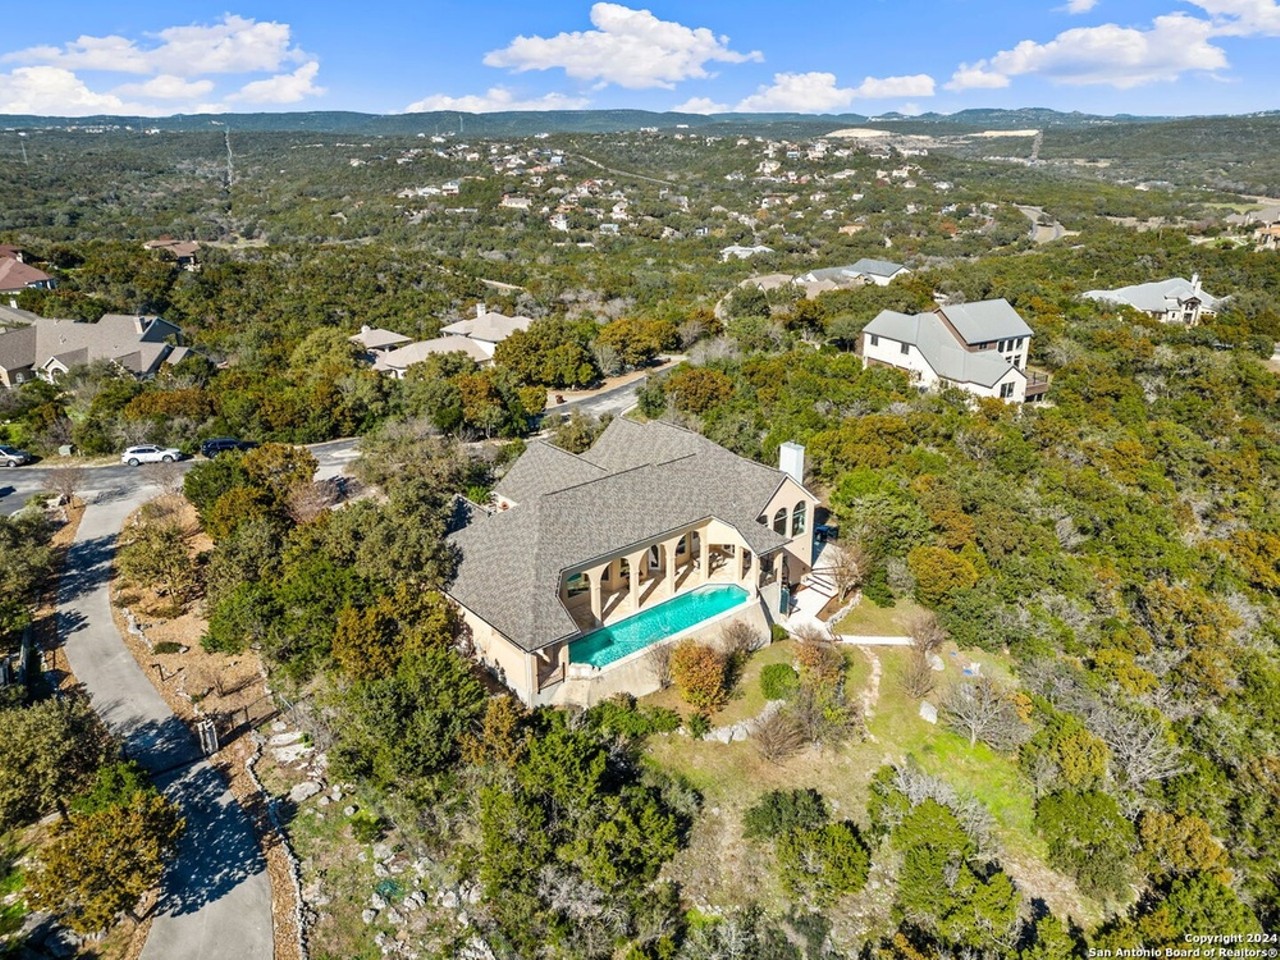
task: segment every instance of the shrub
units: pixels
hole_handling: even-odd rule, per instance
[[[793,829],[812,829],[827,823],[828,813],[824,798],[813,788],[786,791],[774,790],[762,795],[758,802],[746,811],[744,818],[744,836],[751,838],[775,838]]]
[[[866,579],[862,587],[862,593],[864,598],[871,601],[880,607],[888,608],[895,605],[895,597],[888,583],[887,568],[880,564],[872,570]]]
[[[1036,804],[1035,823],[1048,844],[1050,864],[1074,875],[1083,891],[1094,897],[1120,897],[1126,889],[1129,881],[1131,852],[1137,844],[1133,824],[1124,816],[1114,798],[1096,791],[1053,793]]]
[[[182,644],[172,641],[161,641],[153,645],[153,652],[157,654],[175,654],[183,652],[184,648]]]
[[[725,658],[710,646],[691,640],[686,640],[677,645],[672,654],[671,668],[673,678],[686,702],[694,706],[708,710],[720,707],[726,699],[727,664]]]
[[[856,825],[848,820],[810,829],[796,828],[784,834],[777,840],[776,855],[783,885],[793,895],[806,895],[820,903],[831,903],[843,895],[860,891],[867,881],[870,864],[869,850]]]
[[[701,739],[709,733],[711,728],[710,720],[706,713],[699,712],[690,716],[686,722],[686,729],[690,736],[696,739]]]
[[[953,591],[966,589],[974,586],[978,579],[978,572],[968,560],[944,548],[924,546],[913,549],[907,556],[908,567],[916,582],[915,592],[918,600],[929,605],[937,604]]]
[[[350,821],[353,839],[361,843],[372,843],[380,839],[384,831],[384,821],[376,815],[359,809],[352,817]]]
[[[647,708],[637,706],[634,697],[622,694],[593,706],[586,714],[588,721],[602,731],[621,736],[637,738],[656,733],[672,732],[681,726],[681,717],[674,711],[663,707]]]
[[[752,741],[762,758],[774,763],[779,763],[802,749],[806,743],[806,730],[796,716],[788,711],[778,710],[759,721],[752,735]]]
[[[779,624],[774,623],[770,625],[770,643],[777,643],[787,640],[790,636],[787,630]]]
[[[765,666],[761,672],[760,681],[762,692],[767,700],[780,700],[787,699],[799,687],[799,676],[789,664],[779,663]]]

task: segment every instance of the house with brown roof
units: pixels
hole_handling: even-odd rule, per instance
[[[155,240],[148,241],[143,244],[144,249],[160,253],[163,257],[174,260],[182,269],[193,272],[199,269],[198,255],[199,245],[196,241],[185,241],[166,236]]]
[[[108,361],[140,378],[153,376],[164,366],[178,363],[189,353],[188,348],[174,344],[181,334],[179,328],[159,317],[107,314],[95,323],[39,317],[24,311],[5,310],[0,319],[17,325],[0,333],[0,386],[14,387],[36,377],[52,382],[74,367],[102,360]]]
[[[658,687],[646,658],[651,648],[719,630],[730,618],[744,620],[765,635],[769,618],[789,608],[790,588],[812,569],[815,498],[803,485],[803,448],[785,444],[787,471],[746,460],[694,432],[660,421],[641,423],[619,418],[580,456],[535,439],[495,487],[491,505],[461,510],[450,540],[460,560],[447,593],[459,611],[478,659],[527,704],[582,702],[619,692],[641,695]]]
[[[9,295],[11,306],[16,306],[16,295],[27,289],[53,289],[56,285],[56,280],[48,274],[18,259],[0,255],[0,295]]]

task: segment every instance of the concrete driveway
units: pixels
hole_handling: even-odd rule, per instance
[[[206,763],[185,724],[171,712],[123,642],[110,614],[109,581],[117,537],[126,516],[161,490],[145,481],[145,473],[130,472],[127,484],[116,484],[110,467],[94,473],[95,486],[68,557],[58,596],[59,631],[69,666],[110,728],[122,739],[127,754],[153,773],[160,788],[181,806],[188,825],[177,859],[166,876],[142,960],[271,960],[273,953],[271,890],[264,859],[247,818],[230,793],[220,774]]]

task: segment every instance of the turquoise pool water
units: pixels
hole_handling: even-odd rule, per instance
[[[610,626],[601,628],[570,644],[570,662],[591,664],[596,667],[603,667],[663,639],[685,630],[741,604],[748,598],[747,590],[733,584],[709,584],[697,588]]]

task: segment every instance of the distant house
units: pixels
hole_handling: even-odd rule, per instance
[[[1280,250],[1280,218],[1274,222],[1260,226],[1254,231],[1255,249],[1259,251],[1269,251]]]
[[[396,379],[402,379],[410,367],[423,362],[432,356],[451,353],[460,353],[482,365],[492,363],[492,352],[486,350],[483,344],[463,336],[443,336],[431,340],[413,343],[377,354],[373,367],[376,371],[387,374]]]
[[[162,237],[155,240],[148,241],[143,244],[145,249],[157,252],[166,257],[174,260],[178,266],[185,270],[193,272],[199,270],[198,256],[199,244],[194,241],[176,240],[170,237]]]
[[[936,308],[933,312],[911,315],[884,310],[863,329],[858,351],[868,363],[885,365],[908,371],[924,388],[955,386],[975,395],[1019,402],[1040,397],[1047,389],[1047,380],[1039,375],[1031,376],[1025,371],[1032,330],[1005,299]]]
[[[1190,280],[1179,278],[1128,286],[1111,290],[1094,290],[1085,292],[1083,296],[1088,299],[1130,307],[1166,323],[1181,323],[1191,327],[1197,325],[1202,317],[1216,314],[1226,299],[1212,296],[1202,289],[1198,274],[1193,274]]]
[[[11,251],[13,256],[0,255],[0,295],[8,295],[11,299],[11,304],[16,305],[16,295],[27,289],[53,289],[56,285],[56,280],[46,273],[24,262],[21,251],[11,247],[5,247],[4,251]]]
[[[724,263],[733,258],[742,259],[747,259],[756,255],[774,252],[773,248],[763,245],[746,246],[734,244],[723,248],[720,252],[720,258]]]
[[[879,286],[886,286],[897,277],[910,272],[905,266],[887,261],[864,258],[851,265],[813,270],[796,278],[799,284],[807,284],[823,281],[830,281],[840,286],[847,286],[865,283],[872,283]]]
[[[23,323],[0,334],[0,384],[11,388],[36,377],[52,382],[74,367],[101,360],[109,361],[140,378],[153,376],[164,366],[178,363],[189,353],[188,348],[171,344],[182,334],[179,328],[159,317],[107,314],[96,323],[44,318],[9,309],[0,320]]]
[[[816,499],[803,485],[803,447],[784,443],[781,470],[743,459],[697,434],[660,421],[642,423],[618,417],[581,456],[535,439],[495,487],[496,510],[460,502],[450,539],[460,561],[447,592],[468,628],[477,656],[527,704],[561,703],[625,692],[640,696],[657,688],[657,680],[643,662],[646,648],[698,633],[712,636],[726,618],[741,619],[765,635],[768,618],[788,604],[787,589],[812,569]],[[624,622],[650,629],[638,636],[600,632]]]
[[[508,338],[513,332],[527,330],[533,319],[525,316],[508,317],[499,313],[489,312],[485,304],[478,304],[475,317],[455,322],[441,328],[442,337],[462,337],[473,341],[485,352],[487,357],[492,357],[497,344]]]
[[[368,357],[375,359],[379,356],[411,343],[412,338],[392,331],[380,328],[374,328],[364,325],[358,334],[349,337],[350,342],[362,348]]]

